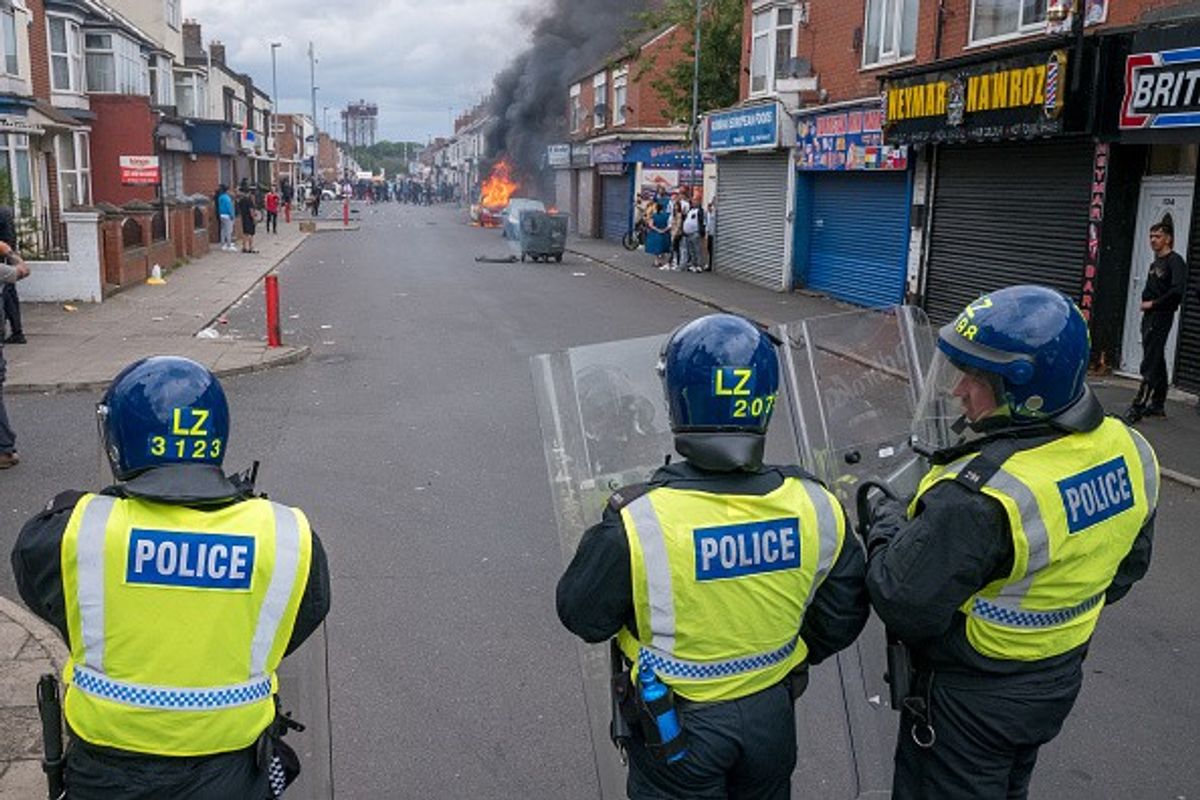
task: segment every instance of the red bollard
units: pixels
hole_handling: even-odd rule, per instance
[[[268,274],[265,279],[265,291],[266,303],[268,347],[275,348],[282,346],[279,310],[279,299],[278,276],[274,274]]]
[[[289,202],[284,204],[285,222],[286,223],[290,224],[291,220],[291,203]]]
[[[343,201],[343,222],[345,228],[349,226],[350,209],[349,204],[349,199],[347,196]]]

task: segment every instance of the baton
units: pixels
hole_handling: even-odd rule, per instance
[[[610,642],[610,691],[612,718],[610,725],[610,738],[621,753],[622,764],[625,760],[625,751],[632,734],[631,728],[622,711],[622,697],[618,688],[618,681],[626,681],[624,659],[615,637]]]
[[[42,725],[44,755],[41,767],[46,774],[49,800],[61,800],[65,797],[63,745],[61,710],[57,677],[48,673],[41,676],[37,685],[37,704]]]
[[[907,645],[885,625],[887,669],[884,677],[889,686],[889,697],[892,709],[899,711],[911,690],[912,675],[911,654]],[[894,501],[899,499],[887,484],[879,481],[868,480],[859,485],[856,494],[856,507],[858,519],[857,531],[865,544],[870,526],[870,496],[872,491],[878,491]]]

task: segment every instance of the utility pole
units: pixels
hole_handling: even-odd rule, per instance
[[[316,96],[317,88],[315,81],[315,59],[313,42],[309,41],[308,54],[310,62],[311,116],[314,132],[312,175],[315,179],[318,172],[319,140],[320,129],[318,125]]]
[[[270,43],[272,66],[272,106],[271,123],[268,135],[274,146],[274,182],[279,183],[279,151],[277,131],[278,109],[278,94],[276,60],[276,51],[282,44],[278,42]]]
[[[699,91],[701,48],[701,29],[703,5],[703,0],[696,0],[696,17],[695,26],[692,113],[689,137],[691,141],[690,166],[692,180],[695,180],[697,164],[698,138]],[[700,180],[701,193],[703,190],[703,176]],[[693,200],[701,203],[703,199],[696,201],[693,188]]]

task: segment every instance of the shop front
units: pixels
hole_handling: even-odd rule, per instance
[[[632,220],[632,180],[626,157],[627,144],[618,140],[592,144],[592,161],[599,183],[600,210],[598,215],[600,238],[618,244],[630,228]]]
[[[719,190],[716,200],[717,220],[713,265],[714,270],[744,281],[776,290],[791,291],[793,284],[792,256],[793,242],[791,216],[794,212],[796,170],[792,167],[790,154],[795,138],[795,127],[779,103],[772,102],[716,112],[706,117],[704,127],[705,153],[716,158]]]
[[[794,260],[795,283],[856,305],[871,307],[894,305],[904,301],[910,234],[909,222],[912,191],[912,178],[907,147],[883,145],[881,103],[877,97],[866,101],[804,111],[798,115],[795,160],[797,175]]]
[[[1150,26],[1133,34],[1120,76],[1110,77],[1111,91],[1122,96],[1119,114],[1119,149],[1139,167],[1119,189],[1128,197],[1129,217],[1136,221],[1130,233],[1127,292],[1123,306],[1119,367],[1123,373],[1136,374],[1142,354],[1140,331],[1140,299],[1150,266],[1155,257],[1148,244],[1149,227],[1168,223],[1174,232],[1174,249],[1191,265],[1189,288],[1181,314],[1167,345],[1167,363],[1174,365],[1173,382],[1187,390],[1200,393],[1200,268],[1200,204],[1197,197],[1197,155],[1200,132],[1200,23]]]
[[[924,307],[935,324],[949,321],[978,296],[1020,282],[1051,286],[1075,300],[1090,318],[1095,292],[1096,264],[1087,262],[1093,179],[1097,165],[1108,159],[1108,144],[1097,144],[1093,137],[1097,46],[1090,41],[1079,48],[1028,46],[944,62],[934,69],[897,71],[885,81],[885,142],[922,147],[932,159],[932,195],[925,232],[925,252],[918,289]]]

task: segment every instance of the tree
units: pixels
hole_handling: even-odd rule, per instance
[[[381,169],[386,170],[386,174],[390,177],[407,173],[408,161],[414,158],[425,146],[417,142],[395,142],[384,140],[367,147],[357,148],[354,153],[355,159],[363,170],[378,174]]]
[[[738,101],[740,80],[744,4],[742,0],[703,0],[704,7],[701,26],[699,93],[699,109],[701,113],[733,105]],[[650,85],[664,102],[672,119],[690,124],[692,109],[696,0],[666,0],[662,5],[639,15],[641,23],[640,32],[661,30],[676,24],[688,32],[687,42],[680,50],[681,58],[669,66],[664,77],[652,81]],[[655,55],[642,62],[640,75],[649,72],[661,56]]]

